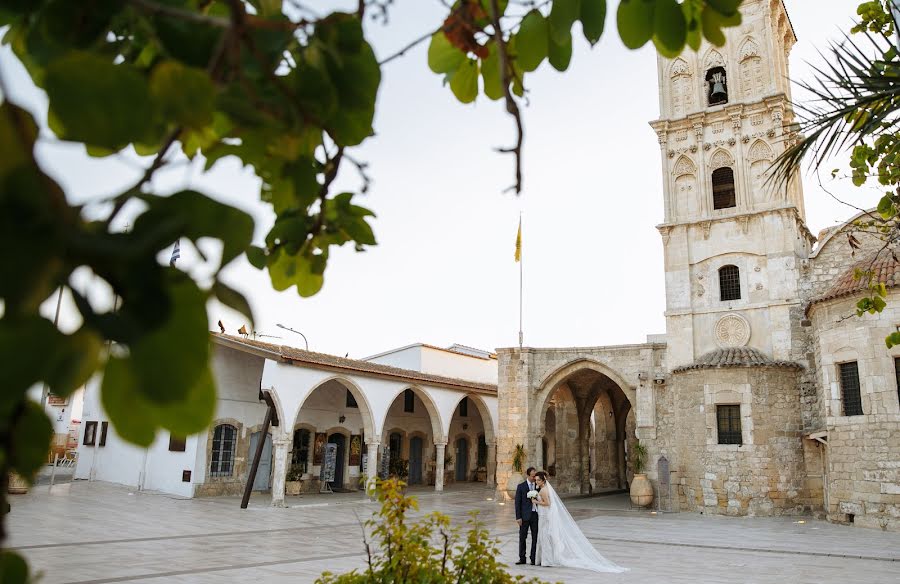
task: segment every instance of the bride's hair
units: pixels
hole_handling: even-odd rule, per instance
[[[544,471],[540,471],[536,473],[536,476],[541,478],[543,482],[547,482],[548,478],[548,474]]]

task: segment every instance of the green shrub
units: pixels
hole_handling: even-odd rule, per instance
[[[403,584],[409,583],[426,584],[506,584],[510,583],[543,584],[540,580],[510,575],[498,560],[499,542],[492,538],[475,511],[471,512],[464,531],[452,526],[449,516],[438,512],[431,513],[416,522],[408,521],[407,511],[418,509],[417,499],[403,495],[401,480],[376,481],[374,489],[382,506],[365,525],[368,535],[364,536],[368,566],[362,571],[355,570],[340,576],[325,571],[315,584],[373,584],[380,583]]]

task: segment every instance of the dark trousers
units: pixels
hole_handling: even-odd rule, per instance
[[[526,540],[530,529],[531,535],[531,549],[530,558],[533,563],[535,561],[537,540],[538,522],[538,514],[534,512],[530,515],[530,520],[523,520],[520,527],[519,540],[519,559],[524,562],[526,558]]]

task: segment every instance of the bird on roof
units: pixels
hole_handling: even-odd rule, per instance
[[[226,331],[225,327],[220,319],[219,321],[218,319],[218,325],[221,331],[221,333],[225,333]]]
[[[248,330],[246,329],[246,325],[242,325],[238,331],[239,334],[244,336],[248,336],[249,334]]]

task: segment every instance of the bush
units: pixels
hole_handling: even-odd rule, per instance
[[[435,511],[416,522],[407,521],[407,511],[419,509],[416,499],[402,494],[404,483],[393,479],[385,481],[377,481],[374,488],[382,507],[365,525],[369,535],[364,535],[365,547],[368,555],[367,568],[361,572],[355,570],[340,576],[325,571],[315,584],[365,584],[386,583],[455,584],[461,582],[469,584],[506,584],[510,583],[543,584],[539,579],[526,579],[522,576],[513,576],[506,572],[506,566],[497,560],[499,541],[491,538],[488,531],[478,519],[477,512],[470,513],[465,534],[457,527],[452,527],[449,516]]]

